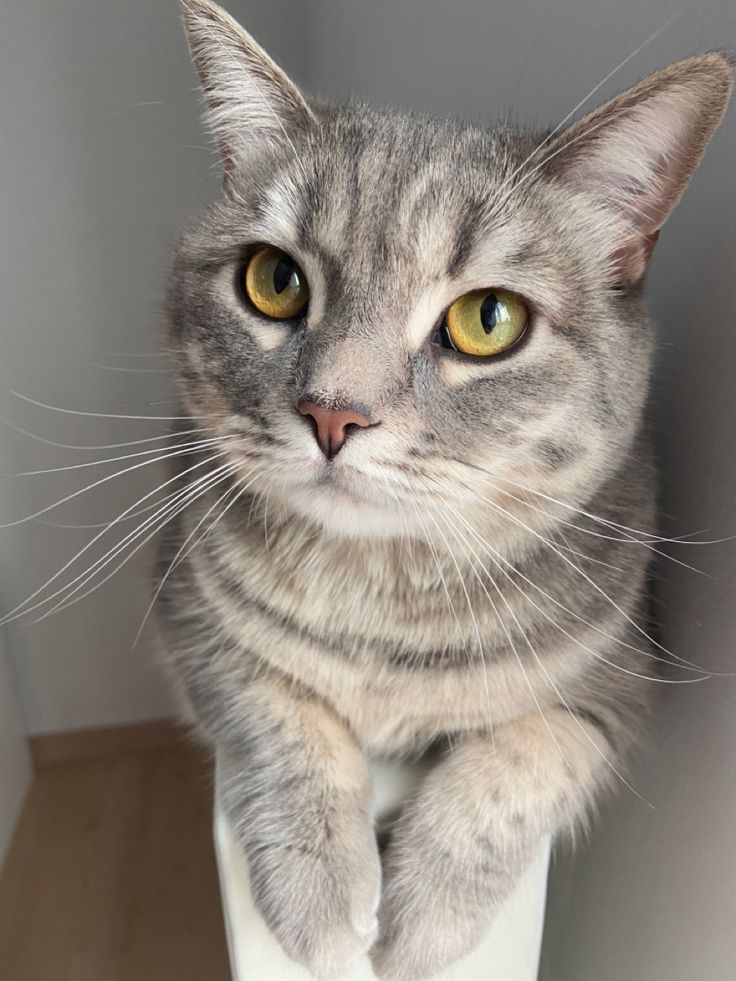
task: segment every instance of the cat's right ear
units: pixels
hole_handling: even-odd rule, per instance
[[[183,18],[192,58],[200,79],[207,107],[206,118],[220,149],[225,168],[226,180],[242,158],[266,142],[290,144],[293,130],[315,123],[313,114],[297,87],[243,28],[222,8],[209,0],[181,0]]]

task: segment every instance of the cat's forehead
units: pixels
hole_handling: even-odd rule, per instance
[[[357,275],[364,277],[368,267],[396,270],[409,266],[429,279],[453,273],[471,250],[474,238],[482,232],[482,217],[494,201],[523,149],[503,130],[485,130],[456,122],[347,107],[324,115],[319,131],[304,147],[298,147],[287,171],[290,177],[270,182],[260,207],[271,220],[281,223],[283,234],[293,238],[300,250],[332,261],[349,259]]]

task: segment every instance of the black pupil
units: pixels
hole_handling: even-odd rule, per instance
[[[289,285],[295,273],[293,262],[286,256],[283,256],[275,267],[273,279],[275,291],[279,295]]]
[[[483,328],[486,334],[490,334],[497,324],[498,316],[498,299],[494,293],[489,293],[482,303],[480,310],[480,317]]]

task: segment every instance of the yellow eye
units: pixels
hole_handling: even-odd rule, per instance
[[[480,357],[497,355],[507,350],[520,340],[526,329],[528,317],[527,308],[517,295],[509,291],[484,289],[467,293],[454,302],[447,312],[443,332],[451,347],[463,353]]]
[[[246,295],[255,308],[266,316],[276,319],[290,319],[300,314],[306,305],[309,298],[309,289],[305,278],[300,268],[292,258],[282,251],[272,246],[265,246],[252,254],[245,269],[244,284]]]

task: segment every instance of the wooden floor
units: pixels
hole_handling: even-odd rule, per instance
[[[9,981],[229,981],[230,976],[211,834],[211,771],[196,749],[182,746],[112,754],[99,759],[44,767],[37,775],[0,879],[0,977]]]

